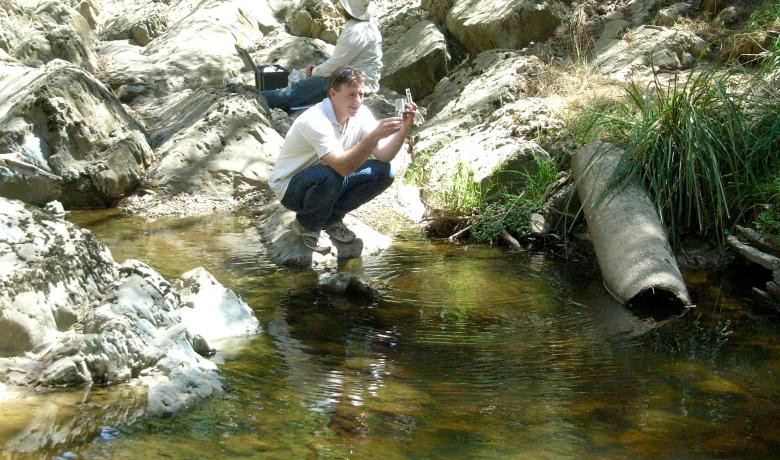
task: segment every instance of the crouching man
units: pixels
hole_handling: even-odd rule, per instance
[[[363,106],[364,88],[364,77],[359,70],[349,66],[342,66],[332,73],[328,80],[328,97],[299,116],[290,128],[269,180],[269,185],[286,208],[296,212],[296,219],[291,222],[291,230],[300,236],[304,245],[314,251],[321,253],[329,253],[330,247],[319,245],[320,232],[324,229],[331,239],[346,243],[354,239],[356,235],[344,225],[342,220],[348,212],[371,200],[391,185],[394,175],[389,163],[399,151],[412,124],[417,107],[412,103],[406,105],[404,117],[393,117],[376,120],[368,108]]]

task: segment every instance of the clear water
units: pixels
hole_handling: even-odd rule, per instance
[[[247,218],[225,217],[146,223],[104,212],[74,213],[70,219],[91,230],[110,247],[116,260],[142,259],[170,278],[201,265],[247,300],[261,321],[263,333],[221,365],[229,391],[170,419],[145,418],[142,402],[129,387],[97,388],[54,394],[30,409],[7,410],[0,422],[0,442],[9,458],[382,458],[649,458],[778,457],[780,437],[776,419],[780,413],[780,348],[778,323],[753,314],[748,287],[729,284],[730,277],[709,273],[685,273],[697,308],[685,317],[658,327],[637,317],[605,295],[593,263],[552,260],[539,253],[511,254],[481,246],[460,247],[413,238],[401,239],[384,255],[345,263],[339,268],[380,286],[384,300],[371,306],[316,293],[317,276],[307,271],[275,267],[266,258],[255,229]]]

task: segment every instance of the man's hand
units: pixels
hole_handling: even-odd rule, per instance
[[[310,78],[312,75],[313,68],[316,66],[314,64],[310,64],[306,69],[306,78]]]
[[[410,130],[413,124],[417,110],[418,108],[416,104],[412,102],[413,103],[406,103],[404,108],[403,119],[403,130],[404,134]]]
[[[400,117],[390,117],[379,120],[377,126],[374,130],[372,134],[375,136],[377,141],[384,138],[389,136],[401,130],[403,126],[404,120]]]

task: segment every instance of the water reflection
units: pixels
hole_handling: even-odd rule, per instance
[[[780,398],[778,324],[750,315],[749,301],[734,293],[745,292],[712,274],[686,274],[697,308],[682,318],[661,324],[638,316],[612,300],[603,289],[595,264],[554,261],[541,254],[507,255],[496,249],[476,246],[463,247],[412,240],[400,241],[387,254],[342,263],[340,269],[378,283],[384,298],[379,304],[357,303],[316,290],[317,275],[275,267],[266,260],[252,223],[238,219],[197,220],[169,225],[85,217],[100,239],[108,241],[115,256],[141,258],[172,277],[202,264],[222,282],[238,291],[255,309],[266,333],[221,364],[230,391],[171,419],[127,419],[127,424],[103,422],[116,430],[92,442],[101,431],[63,441],[53,453],[75,452],[82,458],[135,458],[138,452],[172,458],[525,458],[768,457],[778,455],[780,440],[775,425]]]
[[[97,439],[113,440],[116,432],[113,427],[133,423],[144,414],[146,406],[146,395],[132,387],[122,386],[114,388],[97,388],[89,387],[76,391],[49,391],[48,394],[20,393],[2,401],[3,413],[1,441],[5,455],[10,458],[50,458],[50,452],[66,452],[62,449],[70,445],[77,445]]]

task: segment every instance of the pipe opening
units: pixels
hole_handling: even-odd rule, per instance
[[[626,304],[635,314],[644,318],[652,318],[657,321],[665,320],[675,316],[682,316],[693,307],[690,303],[680,298],[675,292],[660,288],[655,288],[651,287],[641,292],[627,301]]]

